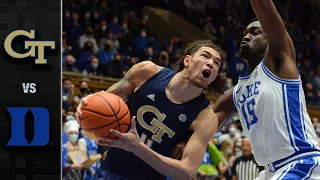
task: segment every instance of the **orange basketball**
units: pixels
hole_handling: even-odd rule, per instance
[[[109,129],[114,129],[124,133],[128,131],[130,122],[130,112],[126,103],[118,96],[114,94],[104,92],[100,92],[88,98],[87,105],[82,106],[82,115],[80,119],[80,126],[88,136],[91,139],[96,139],[97,135],[102,137],[113,138],[117,137],[112,134],[111,135]]]

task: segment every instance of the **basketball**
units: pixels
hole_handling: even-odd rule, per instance
[[[111,93],[101,92],[88,98],[87,105],[83,105],[81,109],[82,113],[80,120],[80,126],[90,139],[96,139],[97,136],[109,138],[118,138],[109,132],[110,129],[114,129],[124,133],[128,131],[130,122],[130,113],[129,109],[127,105],[123,100],[123,99],[116,95]]]

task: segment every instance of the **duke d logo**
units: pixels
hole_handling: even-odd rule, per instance
[[[49,141],[49,113],[47,109],[46,108],[38,107],[9,107],[7,109],[11,116],[11,137],[8,143],[7,142],[7,146],[45,146]],[[26,121],[25,117],[28,111],[29,110],[30,110],[34,117],[34,136],[30,144],[28,142],[25,136],[25,128]]]
[[[29,57],[34,57],[35,59],[35,64],[47,64],[47,59],[44,58],[45,54],[44,51],[45,47],[50,47],[51,49],[55,49],[55,41],[34,41],[36,40],[29,41],[25,41],[24,44],[24,49],[26,49],[26,50],[30,48],[29,52],[22,54],[20,54],[16,52],[12,49],[12,42],[15,37],[20,36],[25,36],[29,38],[30,39],[35,39],[35,31],[31,29],[30,34],[28,31],[20,30],[16,30],[8,35],[4,43],[5,50],[11,57],[21,59]],[[36,54],[36,47],[38,51],[37,56]]]

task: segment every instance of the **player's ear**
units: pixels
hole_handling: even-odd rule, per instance
[[[186,55],[184,58],[184,62],[183,62],[185,67],[188,67],[191,59],[191,56],[190,55]]]

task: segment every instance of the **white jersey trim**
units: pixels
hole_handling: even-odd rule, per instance
[[[288,80],[286,79],[282,79],[273,74],[264,64],[264,59],[261,64],[261,66],[264,72],[268,77],[277,82],[283,84],[300,84],[301,82],[301,78],[299,74],[299,79],[292,79]]]
[[[251,73],[250,75],[243,76],[239,76],[239,78],[237,79],[242,80],[247,79],[251,77]]]

